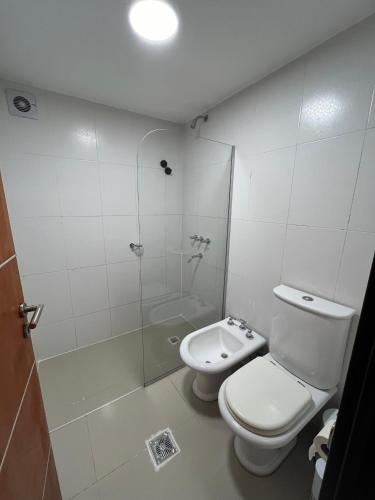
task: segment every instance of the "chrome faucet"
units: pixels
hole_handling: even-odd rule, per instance
[[[239,326],[238,324],[240,330],[247,330],[246,333],[246,337],[251,338],[253,338],[252,329],[245,319],[239,318],[237,318],[233,316],[229,316],[227,323],[229,325],[233,325],[235,324],[234,321],[238,321],[239,322]]]
[[[190,257],[187,262],[188,263],[190,263],[193,259],[197,258],[201,259],[203,258],[203,254],[201,253],[197,253],[199,254],[195,254]]]

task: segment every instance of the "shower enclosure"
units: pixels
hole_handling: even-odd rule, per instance
[[[129,249],[139,261],[139,287],[144,374],[144,381],[146,385],[183,365],[179,355],[179,343],[188,333],[223,318],[232,168],[232,146],[192,136],[185,137],[180,131],[159,129],[151,131],[143,137],[138,147],[137,162],[138,226],[139,240],[129,242]]]

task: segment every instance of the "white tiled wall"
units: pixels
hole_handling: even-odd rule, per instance
[[[167,250],[181,243],[182,184],[181,128],[173,124],[32,88],[38,99],[39,120],[12,117],[8,113],[3,89],[7,87],[21,89],[25,87],[4,80],[0,84],[0,161],[26,300],[31,303],[44,302],[46,306],[39,327],[32,336],[39,359],[54,355],[138,328],[140,324],[139,260],[129,249],[129,242],[138,240],[136,159],[138,143],[149,130],[167,127],[168,133],[151,135],[142,145],[140,177],[142,226],[145,247],[144,265],[142,271],[146,296],[165,293],[169,284],[180,289],[180,266],[167,266]],[[168,159],[175,174],[167,179],[158,163],[162,159]]]
[[[282,282],[352,306],[360,313],[375,246],[375,112],[374,94],[375,74],[375,15],[331,40],[307,55],[209,111],[209,121],[201,127],[201,137],[236,144],[227,306],[228,312],[245,317],[255,329],[268,337],[270,329],[272,287]]]
[[[211,308],[211,314],[199,318],[192,315],[187,317],[197,328],[220,319],[222,310],[227,241],[227,227],[228,223],[232,149],[229,145],[201,139],[194,136],[187,136],[185,146],[184,197],[184,208],[182,238],[183,257],[182,262],[182,288],[185,293],[196,295]],[[211,240],[209,244],[195,242],[189,238],[195,234]],[[201,252],[203,256],[202,260],[194,259],[189,264],[188,259],[193,255]]]

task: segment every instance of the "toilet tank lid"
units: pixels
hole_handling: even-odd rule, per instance
[[[319,315],[339,319],[347,319],[353,316],[355,312],[355,310],[349,307],[341,305],[303,291],[295,289],[282,284],[272,289],[275,296],[284,301],[300,308]]]

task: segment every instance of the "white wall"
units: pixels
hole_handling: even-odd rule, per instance
[[[136,181],[136,153],[139,140],[151,129],[163,127],[173,130],[178,135],[179,127],[169,123],[48,92],[32,89],[38,98],[39,120],[32,120],[9,116],[3,90],[7,87],[21,89],[26,87],[3,81],[0,85],[0,161],[25,296],[28,303],[44,302],[46,306],[39,327],[32,336],[38,358],[51,356],[119,334],[139,328],[139,260],[128,249],[129,242],[138,240]],[[182,161],[177,162],[178,151],[173,151],[174,177],[168,179],[158,164],[153,163],[153,159],[160,160],[159,155],[171,156],[171,143],[162,142],[158,150],[151,140],[144,149],[140,179],[141,188],[144,193],[141,202],[143,236],[148,245],[143,268],[143,278],[150,295],[165,292],[163,285],[175,281],[171,270],[168,280],[165,248],[168,244],[167,233],[167,219],[182,213]],[[158,216],[157,227],[152,218]],[[161,248],[156,244],[161,240]]]
[[[375,104],[371,108],[375,79],[375,16],[367,20],[333,39],[307,55],[209,111],[209,121],[201,126],[201,136],[237,145],[236,150],[227,306],[228,312],[245,317],[255,329],[268,337],[270,329],[272,288],[281,282],[354,307],[360,313],[375,245]]]
[[[184,199],[182,242],[183,253],[182,268],[182,288],[185,293],[197,296],[208,306],[207,313],[201,317],[186,317],[195,327],[199,328],[221,319],[222,312],[227,243],[227,234],[231,171],[232,146],[192,136],[187,136],[185,146]],[[211,240],[209,244],[202,243],[191,240],[190,236],[195,234]],[[203,258],[188,261],[191,256],[202,252]]]

